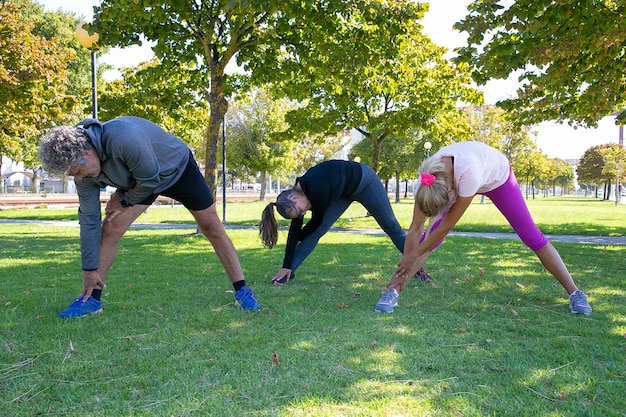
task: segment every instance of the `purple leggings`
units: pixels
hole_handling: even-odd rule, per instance
[[[547,245],[548,240],[538,228],[532,219],[512,169],[510,169],[510,173],[506,182],[497,188],[483,194],[491,200],[498,209],[504,216],[525,245],[535,252],[541,249]],[[431,231],[437,228],[447,213],[449,207],[438,220],[433,225],[429,225],[429,230]],[[431,252],[444,242],[445,237],[430,250]],[[425,238],[425,232],[421,237],[420,242]]]

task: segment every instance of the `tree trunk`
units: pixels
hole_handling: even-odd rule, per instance
[[[395,202],[398,203],[400,202],[400,176],[398,171],[396,171],[395,174],[396,183]]]
[[[265,200],[266,192],[266,186],[267,180],[266,182],[267,175],[267,171],[261,171],[260,175],[260,179],[261,187],[259,200],[261,201]]]
[[[205,145],[204,176],[207,183],[211,189],[214,199],[216,199],[216,195],[218,175],[218,162],[217,158],[218,152],[218,141],[220,134],[223,120],[228,108],[228,102],[224,96],[223,81],[223,71],[217,69],[211,72],[211,88],[208,99],[210,110],[210,114],[209,125],[205,134]]]

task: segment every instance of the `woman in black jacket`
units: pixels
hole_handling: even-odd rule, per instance
[[[259,228],[262,241],[266,247],[271,248],[276,244],[278,236],[278,227],[274,214],[274,206],[282,217],[292,220],[290,225],[282,268],[278,272],[271,280],[276,285],[283,285],[294,277],[296,270],[314,249],[321,238],[354,201],[360,202],[374,218],[382,229],[391,239],[402,254],[407,233],[402,229],[394,215],[388,196],[379,178],[373,170],[365,164],[341,160],[329,160],[310,168],[303,176],[297,178],[294,187],[280,193],[275,203],[271,203],[264,209]],[[308,210],[312,211],[311,218],[304,226],[303,217]],[[429,276],[422,270],[418,273],[423,280],[430,280]]]

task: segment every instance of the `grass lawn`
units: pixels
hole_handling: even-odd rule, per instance
[[[435,279],[432,284],[412,283],[401,296],[399,305],[391,316],[372,312],[399,256],[386,236],[328,233],[288,286],[276,288],[268,282],[281,265],[286,233],[281,234],[276,249],[262,249],[256,230],[227,230],[238,250],[244,271],[263,308],[259,313],[243,312],[234,306],[232,288],[208,241],[185,230],[130,229],[123,239],[103,297],[105,313],[75,320],[60,320],[56,316],[81,289],[78,232],[76,227],[2,224],[0,232],[0,364],[0,415],[6,416],[415,416],[626,416],[626,284],[624,280],[626,247],[555,243],[578,285],[587,292],[595,312],[589,317],[570,315],[565,291],[518,240],[499,240],[451,236],[432,256],[427,269]],[[531,203],[531,210],[544,232],[619,235],[626,229],[626,207],[598,201],[554,198]],[[462,230],[507,231],[490,204],[480,205],[478,201],[470,208]],[[237,224],[255,224],[264,203],[228,204],[227,221]],[[0,210],[0,218],[75,219],[75,210]],[[181,208],[153,208],[138,221],[164,223],[190,221]],[[355,204],[339,223],[341,227],[375,228]],[[393,206],[404,228],[410,220],[411,204],[407,200]]]

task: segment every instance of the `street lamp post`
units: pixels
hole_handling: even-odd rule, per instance
[[[426,157],[429,158],[430,156],[430,151],[432,147],[432,143],[428,141],[426,142],[425,142],[423,146],[426,153]]]
[[[227,187],[226,178],[226,147],[225,124],[225,114],[222,121],[222,189],[223,211],[222,222],[225,223],[226,221],[226,185]]]
[[[82,20],[84,21],[79,22],[76,29],[76,35],[80,44],[91,51],[91,66],[92,88],[92,115],[94,119],[97,119],[97,99],[96,76],[96,52],[98,49],[97,43],[99,36],[97,33],[90,34],[83,26],[89,22]]]

